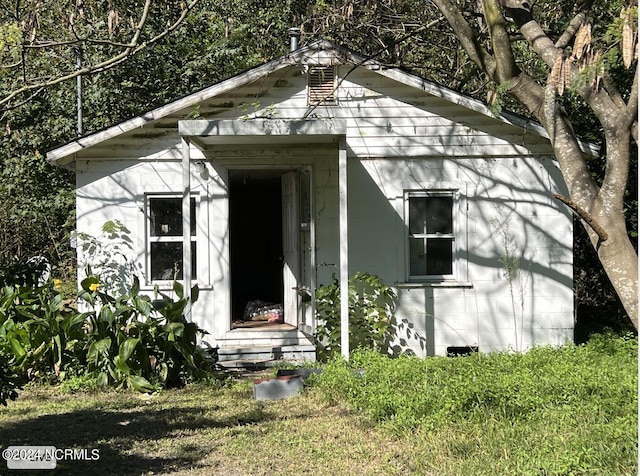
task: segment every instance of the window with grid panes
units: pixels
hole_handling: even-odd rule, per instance
[[[456,197],[454,191],[414,191],[406,193],[406,212],[408,232],[409,280],[439,280],[454,279],[455,273],[456,245],[454,207]]]
[[[147,203],[149,220],[147,238],[147,251],[149,259],[149,269],[151,281],[168,281],[183,279],[183,246],[182,197],[162,195],[147,195]],[[191,211],[191,272],[192,278],[196,278],[197,249],[196,238],[197,200],[193,196],[190,201]]]

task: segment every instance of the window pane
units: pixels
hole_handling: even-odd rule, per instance
[[[182,236],[182,198],[149,198],[150,218],[150,236]],[[194,198],[191,198],[191,235],[195,237],[196,231],[196,203]]]
[[[426,198],[426,211],[427,233],[430,234],[436,233],[449,234],[453,233],[453,223],[452,216],[453,200],[451,196],[434,196]]]
[[[411,234],[426,234],[427,230],[426,209],[427,211],[426,202],[426,197],[411,197],[409,200],[409,228]]]
[[[179,280],[183,279],[182,264],[182,251],[183,249],[182,242],[153,242],[150,247],[151,259],[151,280],[171,280],[175,279]],[[191,241],[192,278],[197,278],[196,242]]]
[[[423,276],[427,274],[426,259],[426,239],[418,238],[419,239],[410,238],[410,275],[415,276]]]
[[[426,263],[427,275],[449,275],[453,274],[453,239],[441,238],[436,239],[427,239],[426,248]]]
[[[449,234],[453,233],[453,219],[452,215],[453,203],[453,198],[450,196],[430,196],[426,197],[409,197],[409,228],[411,234],[434,234],[436,233]]]

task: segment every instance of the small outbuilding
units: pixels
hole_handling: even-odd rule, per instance
[[[189,317],[208,332],[203,343],[219,349],[224,358],[314,358],[311,336],[316,326],[314,291],[336,276],[344,290],[349,276],[362,271],[380,276],[399,296],[395,317],[395,348],[422,356],[469,350],[523,350],[535,344],[562,345],[574,337],[572,220],[569,210],[551,196],[567,192],[544,128],[513,113],[493,114],[484,103],[396,68],[386,66],[325,41],[319,41],[198,92],[104,130],[83,137],[47,153],[50,163],[75,169],[77,184],[77,230],[95,236],[107,220],[120,220],[132,233],[131,261],[139,269],[143,291],[171,289],[174,278],[199,287],[199,300],[192,305]],[[347,307],[341,306],[343,323],[348,319]]]

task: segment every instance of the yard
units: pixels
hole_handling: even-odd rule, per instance
[[[402,438],[395,438],[376,428],[351,411],[322,403],[312,394],[280,401],[260,402],[253,399],[251,382],[247,380],[232,384],[222,389],[205,385],[190,385],[186,389],[166,391],[150,397],[127,392],[96,392],[62,393],[54,387],[31,386],[6,409],[0,409],[0,447],[31,445],[53,445],[59,448],[75,448],[100,449],[99,460],[59,462],[60,474],[78,475],[97,474],[137,475],[146,474],[220,475],[301,474],[421,474]]]
[[[98,459],[87,461],[59,461],[55,474],[98,474],[137,475],[160,474],[202,475],[393,474],[439,475],[566,474],[637,474],[637,339],[603,339],[588,345],[556,350],[545,348],[528,353],[426,359],[390,359],[368,352],[354,354],[351,366],[339,361],[325,366],[323,376],[299,397],[269,402],[253,400],[251,376],[201,382],[179,390],[165,390],[153,395],[107,390],[78,389],[70,384],[59,386],[28,385],[17,400],[0,409],[0,447],[35,445],[100,451]]]

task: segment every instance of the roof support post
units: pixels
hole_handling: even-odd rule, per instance
[[[183,254],[183,262],[182,271],[183,275],[184,297],[188,300],[184,311],[185,317],[190,320],[191,302],[191,283],[192,279],[191,258],[191,208],[190,204],[191,200],[190,154],[190,141],[183,136],[181,139],[182,147],[182,179],[183,185],[182,208]]]
[[[339,155],[338,159],[339,173],[339,231],[340,263],[340,311],[341,333],[341,353],[345,360],[349,360],[349,309],[348,305],[349,299],[349,279],[348,256],[348,219],[347,196],[347,161],[346,136],[339,136]]]

